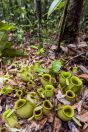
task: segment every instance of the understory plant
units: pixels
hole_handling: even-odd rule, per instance
[[[7,95],[13,91],[13,88],[9,85],[7,85],[3,87],[0,91],[1,94],[6,95]]]
[[[37,89],[38,96],[39,95],[41,98],[45,98],[45,92],[44,88],[41,88],[41,87]]]
[[[41,82],[43,86],[50,84],[52,84],[51,75],[49,74],[43,74],[41,78]]]
[[[19,89],[18,91],[17,89],[15,96],[19,98],[21,98],[23,94],[23,91]]]
[[[52,85],[46,85],[45,88],[45,97],[50,98],[48,97],[53,97],[54,93],[54,86]]]
[[[15,109],[17,114],[18,114],[19,117],[24,118],[28,118],[32,116],[33,114],[34,107],[35,107],[33,103],[25,99],[20,99],[16,101],[15,104],[14,109]]]
[[[30,80],[33,80],[33,77],[31,73],[29,72],[28,67],[23,67],[20,72],[20,76],[23,81],[28,82],[29,81],[30,83]]]
[[[6,122],[9,127],[13,128],[17,126],[18,125],[18,121],[16,116],[14,113],[13,114],[11,109],[7,109],[3,114],[3,116],[2,116],[4,121]]]
[[[35,82],[33,80],[29,80],[27,84],[29,89],[31,89],[35,87]]]
[[[40,108],[39,106],[35,108],[33,112],[33,115],[36,120],[41,120],[43,116],[43,112],[41,106]]]
[[[83,85],[83,83],[81,79],[75,76],[72,76],[70,80],[70,83],[68,87],[67,88],[67,89],[71,89],[74,93],[80,93],[82,89]]]
[[[53,106],[52,103],[48,100],[44,100],[42,105],[43,109],[43,113],[46,115],[47,114],[51,111],[49,110],[52,110]]]
[[[55,93],[53,92],[56,92],[55,89],[58,85],[58,79],[55,78],[56,77],[58,78],[58,74],[54,74],[54,76],[52,76],[52,74],[43,73],[45,74],[40,75],[36,71],[36,78],[40,79],[39,80],[40,89],[39,87],[38,89],[36,84],[35,77],[35,71],[33,71],[34,67],[36,69],[38,68],[38,64],[34,65],[36,66],[30,66],[22,67],[20,73],[20,78],[25,82],[23,83],[25,86],[25,90],[24,92],[24,88],[15,90],[15,96],[19,98],[15,103],[14,106],[15,111],[18,117],[25,119],[32,118],[30,119],[34,118],[36,120],[41,120],[43,116],[43,115],[47,115],[53,108],[53,105],[52,100]],[[68,102],[70,103],[74,103],[78,92],[79,94],[83,86],[83,83],[81,79],[75,76],[72,76],[70,70],[69,72],[63,71],[60,74],[59,79],[59,83],[62,89],[61,89],[62,91],[65,95],[66,100],[70,101]],[[58,106],[57,113],[58,117],[63,121],[69,121],[73,118],[74,114],[74,110],[72,106],[68,105],[60,105],[62,106]],[[14,113],[10,113],[11,111],[12,110],[7,110],[7,111],[3,113],[3,118],[7,124],[11,127],[15,127],[17,124],[17,117],[14,116]],[[8,95],[8,93],[11,93],[13,89],[9,85],[4,88],[5,89],[3,93],[4,94]],[[56,85],[54,85],[53,79],[54,77],[56,81]],[[21,98],[25,96],[27,98]],[[12,122],[13,120],[13,123],[9,123]],[[26,93],[27,95],[24,94]]]
[[[36,92],[30,92],[29,94],[28,92],[26,99],[31,102],[35,105],[37,104],[39,100],[38,96]]]
[[[10,24],[5,21],[0,21],[0,56],[5,57],[16,57],[23,56],[27,56],[27,55],[23,50],[19,50],[15,49],[13,44],[11,43],[13,42],[9,42],[8,39],[8,32],[13,31],[17,28],[16,27],[15,25],[10,23]]]
[[[59,81],[61,88],[64,88],[68,86],[70,81],[71,75],[71,74],[72,73],[63,71],[60,73],[59,80]]]
[[[64,121],[68,121],[71,120],[74,115],[74,111],[73,107],[68,105],[63,105],[65,106],[59,106],[58,109],[57,114],[60,119]]]
[[[65,96],[65,98],[69,101],[75,101],[76,96],[74,92],[71,90],[67,90]]]

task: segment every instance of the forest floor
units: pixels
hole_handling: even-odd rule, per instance
[[[70,102],[66,100],[63,92],[59,90],[57,84],[59,84],[59,83],[58,79],[56,81],[55,89],[54,92],[54,96],[50,99],[54,106],[51,112],[48,113],[48,115],[44,115],[42,119],[38,121],[37,121],[33,119],[22,119],[18,117],[18,121],[19,125],[15,128],[9,128],[7,124],[2,120],[2,113],[7,109],[5,108],[9,108],[13,109],[14,105],[14,104],[19,98],[15,96],[15,91],[18,89],[23,89],[28,92],[31,92],[28,88],[26,83],[20,79],[19,72],[22,66],[30,66],[30,65],[35,63],[36,62],[41,62],[42,67],[46,70],[50,68],[51,64],[55,59],[56,61],[55,52],[56,46],[54,45],[45,45],[44,48],[44,53],[38,55],[37,53],[37,49],[30,46],[26,43],[23,45],[21,45],[21,48],[25,50],[28,54],[28,56],[26,57],[16,57],[12,59],[1,58],[0,61],[0,88],[1,88],[5,85],[10,85],[12,86],[14,90],[10,93],[6,95],[2,94],[0,96],[0,124],[3,129],[2,130],[3,132],[7,131],[4,129],[8,128],[10,132],[36,132],[34,131],[41,132],[83,132],[88,132],[88,47],[86,41],[81,41],[78,46],[73,45],[75,44],[70,44],[67,46],[61,46],[62,51],[61,52],[57,58],[57,60],[61,59],[64,62],[62,67],[59,73],[63,70],[65,71],[69,71],[71,72],[74,66],[78,66],[78,70],[73,75],[77,76],[83,80],[83,89],[81,94],[76,98],[75,102]],[[56,106],[61,103],[65,105],[69,105],[69,104],[74,108],[75,112],[75,121],[71,120],[67,122],[65,122],[58,118],[57,113],[57,108]],[[40,78],[36,78],[35,80],[36,86],[32,91],[36,91],[40,86]],[[26,98],[26,93],[22,94],[22,98]],[[58,78],[59,78],[59,74],[58,76],[55,78]],[[41,103],[41,98],[40,100],[40,105]]]

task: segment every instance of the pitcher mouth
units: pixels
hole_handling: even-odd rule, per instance
[[[50,81],[51,80],[51,76],[48,74],[44,74],[43,76],[42,74],[43,79],[47,81]]]
[[[45,88],[45,90],[49,90],[50,91],[54,89],[55,88],[51,85],[46,85]]]
[[[18,109],[22,107],[26,104],[27,101],[24,99],[19,99],[15,104],[15,109]]]
[[[48,101],[50,100],[47,100],[43,102],[43,106],[47,109],[51,109],[52,108],[52,104]]]
[[[35,110],[34,113],[37,117],[38,116],[42,114],[42,110],[40,108],[39,110]]]
[[[39,88],[37,91],[39,93],[41,93],[45,90],[43,88]]]
[[[74,76],[71,78],[71,83],[77,86],[83,85],[82,84],[82,82],[78,77]]]
[[[75,93],[73,91],[69,90],[67,91],[66,92],[66,96],[70,98],[75,98]]]
[[[62,72],[61,74],[63,78],[70,78],[71,77],[71,73],[69,72]]]
[[[74,111],[72,107],[70,106],[64,106],[63,111],[64,115],[68,117],[69,118],[73,117],[74,113]]]

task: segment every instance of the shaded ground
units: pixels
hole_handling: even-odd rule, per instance
[[[76,75],[83,79],[84,84],[82,93],[77,99],[75,102],[76,103],[70,103],[70,105],[72,105],[75,110],[75,116],[78,120],[75,122],[72,120],[68,122],[64,122],[60,120],[57,116],[56,111],[56,107],[61,101],[63,104],[67,104],[65,97],[63,102],[63,93],[61,93],[60,89],[58,93],[58,89],[57,84],[60,83],[56,81],[55,94],[53,98],[51,99],[55,107],[48,115],[43,117],[43,119],[39,121],[31,120],[32,121],[27,120],[23,120],[19,118],[19,127],[16,129],[11,129],[12,132],[16,131],[25,132],[36,132],[34,131],[42,132],[40,131],[47,132],[72,132],[79,132],[83,131],[84,132],[88,132],[88,48],[87,44],[83,41],[79,43],[78,47],[74,46],[74,44],[71,44],[66,47],[65,46],[61,46],[62,50],[57,59],[61,59],[65,62],[64,63],[61,69],[67,71],[72,70],[73,66],[77,66],[78,68],[78,72],[77,70]],[[12,110],[15,101],[19,98],[15,97],[15,89],[19,88],[24,90],[27,89],[29,93],[30,90],[28,90],[26,83],[25,83],[20,79],[19,72],[22,66],[26,65],[27,66],[33,64],[38,61],[41,61],[42,63],[43,68],[48,69],[50,66],[53,60],[55,60],[55,52],[56,46],[51,46],[48,45],[44,47],[45,51],[43,54],[39,55],[36,54],[37,49],[32,48],[27,44],[29,43],[25,43],[25,44],[21,46],[28,54],[28,57],[24,58],[18,57],[20,58],[15,58],[11,59],[1,58],[0,63],[0,76],[6,75],[11,79],[7,79],[5,83],[8,84],[12,85],[14,88],[13,92],[11,94],[5,95],[0,94],[0,125],[1,123],[3,127],[7,127],[6,126],[4,121],[2,121],[2,115],[3,111],[5,111],[6,106],[10,107]],[[40,85],[40,81],[38,77],[35,81],[36,85],[36,88],[32,90],[35,91]],[[27,96],[26,95],[26,93],[24,91],[23,97]],[[1,81],[0,82],[0,87],[2,87],[1,85],[3,85]],[[79,125],[80,123],[81,125],[81,126]]]

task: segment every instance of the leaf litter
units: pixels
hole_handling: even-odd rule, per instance
[[[8,64],[4,64],[2,58],[1,62],[3,66],[2,66],[0,71],[1,75],[0,80],[0,87],[2,88],[4,84],[4,78],[6,74],[8,74],[10,75],[10,79],[6,79],[6,81],[5,82],[11,85],[16,88],[19,87],[19,88],[24,87],[24,89],[26,88],[26,84],[19,78],[19,70],[20,70],[22,65],[28,66],[35,63],[36,62],[41,60],[43,68],[47,69],[47,68],[51,66],[52,61],[56,60],[55,59],[54,52],[55,47],[54,46],[50,47],[48,47],[49,49],[49,53],[47,50],[47,46],[45,47],[46,49],[45,53],[43,55],[39,55],[41,56],[35,54],[36,48],[35,50],[32,48],[28,46],[27,50],[29,54],[29,56],[25,58],[19,58],[21,57],[15,58]],[[62,126],[64,131],[66,126],[67,131],[76,132],[80,132],[80,128],[76,125],[74,121],[71,121],[67,123],[62,122],[57,116],[55,112],[56,111],[53,111],[50,113],[41,120],[39,121],[32,120],[34,121],[29,121],[21,119],[19,119],[20,128],[9,128],[10,131],[15,132],[19,131],[20,132],[32,132],[36,131],[51,132],[53,129],[53,132],[59,132],[59,131],[63,132],[62,130]],[[87,100],[88,96],[88,88],[85,84],[86,89],[85,87],[84,93],[82,97],[79,98],[82,99],[75,104],[72,104],[68,101],[65,98],[65,96],[62,91],[59,90],[56,94],[55,92],[55,98],[58,103],[66,104],[70,105],[68,104],[72,105],[75,110],[77,110],[77,112],[75,116],[79,121],[85,124],[86,123],[88,123],[88,113],[83,106],[83,102],[84,104]],[[6,96],[0,95],[0,114],[2,114],[5,109],[6,106],[12,108],[14,103],[17,99],[14,97],[12,93],[10,93],[10,94]],[[76,60],[74,60],[74,57],[68,64],[70,70],[70,67],[73,67],[73,65],[77,64],[79,69],[79,73],[78,75],[79,77],[88,81],[88,74],[87,76],[88,70],[88,66],[83,66],[83,64],[80,65],[80,58],[79,58]],[[0,118],[0,122],[2,125],[2,127],[8,127],[2,119],[3,118]],[[67,60],[66,55],[65,53],[62,55],[61,53],[60,57],[65,59],[63,60]],[[68,51],[63,47],[63,52],[66,52]],[[66,66],[63,66],[62,69],[66,69]],[[83,44],[81,46],[83,49]],[[64,126],[62,125],[63,123],[64,125]],[[69,56],[70,58],[70,53]],[[52,53],[51,51],[52,49]],[[86,47],[86,44],[85,45]],[[69,51],[69,48],[68,49]]]

